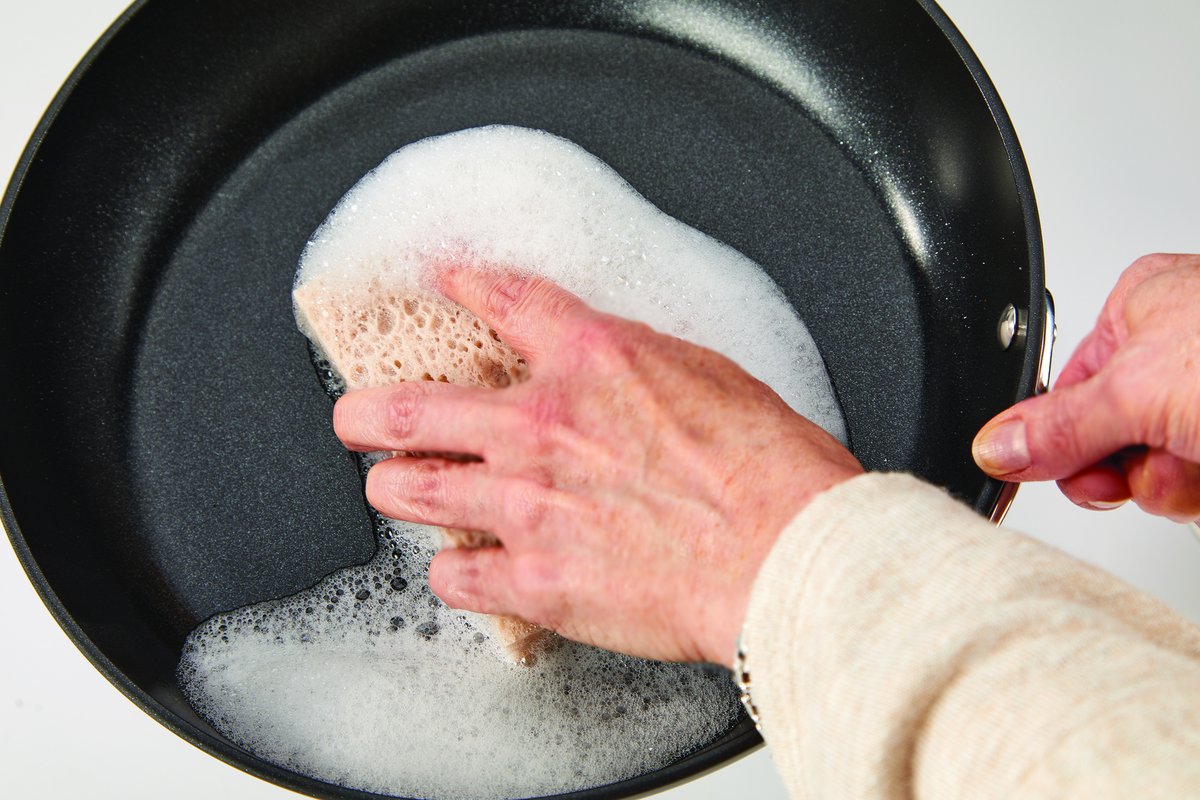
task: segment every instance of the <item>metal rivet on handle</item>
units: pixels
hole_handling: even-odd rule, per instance
[[[1014,343],[1020,345],[1025,339],[1027,324],[1026,314],[1022,313],[1010,302],[1002,311],[997,328],[998,340],[1003,350],[1009,349]]]

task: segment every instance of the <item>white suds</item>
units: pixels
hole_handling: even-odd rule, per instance
[[[601,310],[642,321],[659,330],[722,352],[774,389],[793,408],[846,443],[844,423],[820,354],[794,309],[762,269],[735,250],[661,212],[642,197],[606,164],[568,141],[541,131],[494,125],[427,139],[401,148],[353,187],[314,235],[301,259],[296,286],[365,286],[373,277],[390,289],[409,287],[426,291],[429,266],[447,262],[506,266],[552,279]]]
[[[304,593],[211,618],[189,636],[178,673],[189,702],[216,728],[261,758],[309,776],[347,787],[407,797],[459,800],[539,796],[603,784],[652,771],[724,733],[737,718],[737,702],[727,672],[719,668],[651,663],[568,642],[540,656],[532,667],[513,664],[497,656],[488,619],[448,609],[429,590],[424,578],[436,545],[430,529],[392,522],[383,528],[379,552],[369,564],[340,571]]]
[[[565,642],[526,668],[498,659],[486,619],[445,608],[429,591],[425,576],[438,539],[431,529],[377,518],[379,550],[370,563],[338,572],[304,593],[213,617],[188,636],[178,674],[188,699],[218,730],[268,761],[332,783],[381,793],[441,800],[531,797],[602,785],[654,771],[721,736],[737,719],[736,694],[723,668],[650,663]],[[598,307],[725,353],[772,387],[793,407],[845,442],[845,426],[816,346],[787,301],[762,270],[737,252],[658,211],[603,163],[571,143],[539,131],[492,126],[425,140],[400,149],[352,189],[315,234],[302,258],[296,286],[361,286],[375,278],[391,289],[428,291],[427,269],[446,260],[512,267],[551,278]]]

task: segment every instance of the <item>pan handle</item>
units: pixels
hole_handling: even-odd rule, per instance
[[[1053,352],[1057,332],[1055,318],[1055,309],[1053,296],[1047,288],[1044,292],[1044,316],[1037,371],[1033,391],[1035,395],[1045,393],[1049,389]],[[1002,485],[995,505],[989,518],[995,525],[1001,525],[1015,497],[1019,484],[1005,481]],[[1020,318],[1025,315],[1021,313],[1015,316],[1016,329],[1014,333],[1023,338],[1025,321]],[[1200,537],[1200,528],[1196,528],[1197,534]]]
[[[1047,288],[1044,292],[1044,320],[1040,350],[1038,373],[1034,389],[1034,394],[1041,394],[1047,391],[1049,387],[1053,350],[1057,333],[1055,317],[1055,308],[1053,296]]]

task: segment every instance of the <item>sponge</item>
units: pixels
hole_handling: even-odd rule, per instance
[[[473,313],[441,297],[408,287],[388,287],[376,276],[363,283],[339,282],[319,277],[297,287],[293,293],[295,309],[302,329],[350,390],[378,387],[405,381],[423,380],[500,389],[527,379],[529,372],[526,361]],[[540,650],[554,642],[552,633],[516,617],[495,617],[495,634],[507,653],[516,663],[532,663]],[[467,547],[500,546],[499,540],[485,532],[443,529],[447,545]]]

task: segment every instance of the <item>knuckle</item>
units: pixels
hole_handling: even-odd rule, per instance
[[[384,513],[425,518],[445,506],[445,478],[442,470],[429,463],[400,464],[394,459],[377,464],[368,472],[366,491],[368,502]]]
[[[576,334],[581,343],[592,348],[600,348],[609,347],[619,343],[624,337],[626,327],[628,323],[618,318],[609,316],[597,316],[586,321],[580,325]]]
[[[553,320],[562,317],[573,303],[571,297],[544,278],[513,275],[506,275],[495,280],[480,299],[489,319],[502,327],[508,322],[536,309],[536,313],[541,317]]]
[[[413,434],[418,416],[423,404],[424,398],[421,394],[409,387],[400,387],[389,398],[386,408],[385,424],[389,434],[401,440],[407,439]]]
[[[425,463],[419,463],[399,476],[396,488],[414,509],[423,512],[431,512],[444,506],[446,485],[444,470]]]
[[[548,509],[548,504],[544,495],[540,488],[530,484],[519,484],[508,489],[502,498],[504,517],[510,525],[521,531],[526,532],[538,530],[544,522]]]
[[[1134,260],[1126,272],[1136,274],[1157,271],[1165,266],[1172,258],[1169,254],[1158,252],[1143,255]]]
[[[472,553],[466,558],[460,550],[449,548],[437,553],[430,562],[429,573],[429,583],[431,590],[451,606],[484,613],[495,613],[503,610],[499,598],[503,589],[504,572],[497,565],[486,561],[477,554]]]
[[[1139,258],[1122,275],[1118,283],[1118,290],[1126,292],[1125,305],[1125,316],[1131,324],[1146,318],[1157,308],[1167,308],[1190,294],[1188,284],[1200,274],[1200,256],[1156,253]]]
[[[655,335],[648,326],[608,316],[596,316],[580,323],[573,334],[572,350],[585,360],[590,370],[607,373],[623,372],[630,369],[636,360],[640,341]]]
[[[489,320],[502,324],[511,317],[515,308],[521,305],[529,290],[529,280],[516,276],[503,276],[492,283],[485,291],[481,299],[481,304]]]
[[[570,424],[571,416],[569,407],[570,399],[565,391],[550,386],[542,385],[537,391],[531,392],[521,401],[518,408],[523,424],[534,444],[536,451],[543,452],[552,445],[561,429]]]
[[[1138,258],[1124,271],[1119,279],[1118,284],[1124,284],[1131,287],[1136,286],[1151,277],[1186,263],[1180,255],[1159,252],[1144,255]]]

